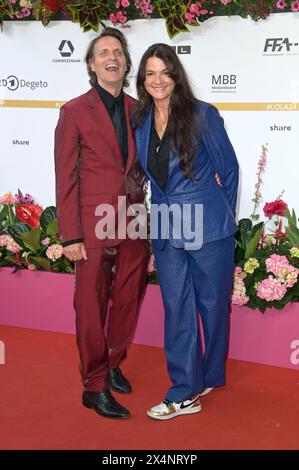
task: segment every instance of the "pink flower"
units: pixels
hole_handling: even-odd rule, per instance
[[[269,276],[268,278],[260,282],[258,286],[257,292],[257,296],[268,301],[281,300],[282,298],[285,294],[287,290],[286,286],[281,284],[278,280],[273,278],[273,276]]]
[[[48,246],[50,242],[50,237],[47,237],[41,241],[41,244],[44,246]]]
[[[13,242],[7,245],[6,248],[7,250],[12,252],[14,253],[18,253],[21,249],[21,248],[14,240]]]
[[[31,13],[29,9],[25,7],[21,10],[22,12],[24,17],[26,17],[30,16]]]
[[[9,205],[7,204],[13,205],[17,203],[17,199],[15,198],[11,192],[7,192],[1,197],[0,198],[0,204],[5,205]]]
[[[150,273],[154,271],[155,271],[154,262],[154,257],[153,253],[150,257],[148,264],[148,265],[147,271]]]
[[[17,201],[18,204],[24,204],[22,203],[29,204],[35,204],[34,199],[30,194],[26,193],[25,196],[23,195],[16,194],[15,197]]]
[[[118,22],[118,20],[115,14],[113,13],[112,12],[109,16],[109,19],[113,25],[114,26],[116,26]]]
[[[246,276],[246,275],[239,266],[235,266],[234,282],[234,286],[232,296],[232,304],[240,306],[246,305],[248,302],[249,298],[246,294],[246,288],[243,280]]]
[[[222,4],[223,3],[225,5],[226,5],[232,1],[233,0],[220,0]]]
[[[187,21],[189,24],[193,24],[196,23],[195,16],[189,12],[187,12],[186,14],[185,12],[185,17]]]
[[[62,246],[57,244],[53,244],[48,247],[46,251],[46,256],[53,261],[55,261],[60,258],[63,254],[63,250]]]
[[[141,10],[141,15],[145,18],[149,18],[154,9],[154,8],[153,4],[152,6],[150,0],[135,0],[135,6],[136,8]]]
[[[28,270],[32,272],[37,270],[36,266],[33,264],[28,264]]]
[[[199,14],[199,5],[195,3],[194,3],[190,5],[189,10],[192,14],[197,15]]]
[[[118,21],[122,24],[123,24],[127,22],[127,16],[126,16],[121,12],[120,11],[117,13]]]
[[[286,7],[286,3],[285,0],[279,0],[278,2],[277,0],[276,7],[276,8],[280,9],[284,9]]]
[[[267,258],[265,262],[266,264],[266,271],[268,272],[272,272],[275,276],[279,276],[282,270],[286,269],[289,265],[288,259],[283,255],[272,254],[271,256]]]
[[[0,246],[5,247],[6,247],[8,243],[9,243],[13,240],[11,236],[9,235],[0,235]]]
[[[291,9],[294,13],[295,12],[299,11],[299,1],[295,1],[291,3]]]
[[[29,1],[31,0],[20,0],[20,7],[31,8],[32,6],[31,2]]]

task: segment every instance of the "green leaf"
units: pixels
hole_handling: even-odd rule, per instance
[[[12,17],[13,17],[14,13],[12,6],[5,0],[0,0],[0,22],[2,25],[2,17],[4,17],[6,15]]]
[[[189,30],[184,23],[182,19],[178,16],[171,16],[167,18],[166,23],[166,28],[170,39],[172,39],[178,34],[181,32],[189,32]]]
[[[53,219],[48,225],[46,231],[47,235],[48,235],[52,238],[57,238],[58,228],[58,224],[57,219]]]
[[[6,219],[7,219],[8,215],[8,210],[7,205],[4,205],[0,213],[0,225],[2,221]]]
[[[256,250],[258,243],[259,242],[261,233],[263,228],[263,223],[262,226],[256,230],[256,231],[253,236],[250,240],[247,246],[245,253],[245,259],[248,259],[253,256],[253,255]]]
[[[25,245],[21,236],[24,233],[29,232],[33,229],[29,225],[23,222],[19,222],[8,226],[7,230],[17,244],[24,248],[25,248]]]
[[[102,20],[108,18],[110,11],[106,1],[98,0],[82,0],[81,2],[71,3],[67,3],[66,7],[71,13],[72,17],[72,21],[79,22],[84,32],[86,32],[92,29],[97,32]]]
[[[37,256],[30,256],[29,258],[28,256],[28,261],[33,264],[39,268],[41,268],[47,271],[51,271],[51,266],[49,261],[45,258],[44,258]]]
[[[285,211],[285,215],[287,218],[290,225],[292,224],[296,226],[297,226],[297,219],[296,214],[294,209],[292,209],[292,215],[290,212],[288,208],[286,208]]]
[[[55,206],[49,206],[43,211],[40,217],[40,225],[43,231],[46,233],[48,224],[54,220],[57,216],[56,214],[56,210]]]
[[[20,234],[21,237],[24,243],[25,247],[32,251],[33,253],[37,253],[40,248],[40,244],[41,232],[39,228],[35,228],[31,230],[31,231]]]
[[[16,259],[15,255],[8,255],[5,257],[5,261],[9,262],[8,263],[13,265],[22,266],[21,262],[16,260]]]
[[[251,239],[254,236],[256,232],[262,228],[264,224],[265,223],[261,222],[257,224],[252,227],[251,232]]]
[[[238,226],[238,230],[236,234],[237,240],[238,238],[241,242],[243,249],[246,250],[247,245],[250,239],[251,234],[252,222],[250,219],[241,219],[239,222]]]
[[[299,246],[299,230],[297,226],[292,223],[290,223],[289,227],[286,228],[287,239],[291,242],[293,246]]]

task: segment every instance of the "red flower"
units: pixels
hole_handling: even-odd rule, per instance
[[[63,9],[63,8],[65,5],[67,0],[42,0],[42,4],[46,6],[52,13],[54,13],[59,9]]]
[[[35,228],[39,226],[39,221],[41,213],[43,212],[43,208],[41,206],[33,204],[21,204],[21,205],[17,207],[16,212],[17,217],[22,221],[26,223],[32,227]]]
[[[287,205],[284,201],[280,200],[276,200],[276,201],[270,203],[266,203],[263,209],[265,216],[271,219],[273,215],[285,216],[285,211],[288,206]]]

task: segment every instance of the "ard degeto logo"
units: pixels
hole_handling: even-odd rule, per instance
[[[266,38],[263,51],[263,55],[287,55],[289,54],[294,55],[299,54],[299,42],[291,42],[291,41],[288,37],[282,38],[283,37],[280,37],[276,38]]]
[[[58,48],[61,56],[64,57],[69,57],[73,54],[74,50],[74,48],[72,42],[69,40],[62,40]]]
[[[5,79],[1,79],[0,82],[0,86],[5,87],[9,90],[12,91],[14,91],[18,89],[20,82],[19,84],[19,79],[15,76],[14,75],[10,75]]]
[[[38,88],[47,88],[48,86],[48,82],[40,80],[37,81],[27,80],[18,77],[14,75],[10,75],[6,78],[1,78],[0,76],[0,87],[4,87],[8,89],[10,91],[15,91],[19,88],[28,88],[33,91],[37,89]]]

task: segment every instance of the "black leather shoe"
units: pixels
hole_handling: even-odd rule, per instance
[[[125,394],[131,392],[132,388],[130,384],[126,378],[123,375],[119,367],[114,367],[116,368],[110,368],[109,371],[108,375],[110,384],[110,386],[114,391]]]
[[[109,390],[105,390],[101,392],[94,392],[84,391],[82,397],[82,402],[85,407],[94,409],[99,415],[109,418],[127,418],[130,416],[130,412],[125,408],[117,402]]]

